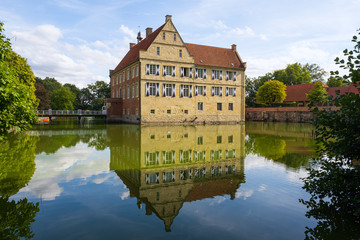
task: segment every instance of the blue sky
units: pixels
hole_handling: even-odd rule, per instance
[[[148,0],[51,0],[1,0],[0,9],[0,21],[4,22],[6,36],[11,38],[14,50],[27,59],[37,77],[54,77],[62,83],[72,83],[81,88],[98,80],[108,81],[109,68],[113,70],[128,50],[130,42],[136,42],[136,34],[140,29],[144,37],[146,26],[155,29],[164,23],[166,14],[170,14],[174,23],[184,42],[229,48],[234,42],[242,59],[248,63],[247,76],[256,77],[283,67],[294,62],[307,63],[316,63],[328,71],[337,69],[333,61],[335,57],[340,56],[343,49],[353,47],[351,41],[352,37],[360,27],[360,0],[344,0],[340,1],[326,0],[311,1],[277,0],[270,1],[260,0],[201,0],[197,1],[183,0],[152,1]]]

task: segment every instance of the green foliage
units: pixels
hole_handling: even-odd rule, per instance
[[[245,85],[245,89],[246,97],[245,95],[246,106],[252,107],[255,106],[256,96],[256,94],[259,88],[266,82],[272,79],[272,77],[270,73],[268,73],[264,76],[261,76],[257,78],[250,78],[246,77]]]
[[[260,87],[256,95],[256,102],[259,103],[264,104],[281,103],[286,97],[286,91],[285,93],[286,88],[285,84],[276,80],[272,80],[265,83],[265,84]]]
[[[36,90],[35,92],[36,96],[39,101],[39,104],[38,109],[41,110],[46,110],[50,108],[50,91],[45,88],[40,82],[36,82],[35,85]]]
[[[0,140],[0,196],[9,197],[15,194],[29,182],[34,173],[35,169],[35,156],[36,142],[38,141],[38,137],[30,137],[24,133],[19,134],[9,134],[6,140]]]
[[[75,86],[77,85],[67,83],[63,85],[63,86],[68,88],[71,92],[75,94],[75,96],[76,96],[74,101],[73,104],[74,109],[81,109],[81,103],[80,105],[81,101],[81,91],[80,89]]]
[[[309,200],[300,200],[309,210],[305,216],[315,218],[318,222],[317,226],[313,228],[307,228],[306,233],[307,239],[360,239],[360,201],[359,199],[360,193],[360,94],[349,93],[338,97],[334,101],[336,106],[341,108],[337,111],[321,111],[316,108],[311,109],[317,115],[314,123],[316,130],[316,140],[319,144],[318,151],[322,157],[315,159],[315,167],[309,169],[309,176],[304,179],[304,188],[311,196]],[[345,59],[336,58],[335,61],[342,68],[348,70],[349,74],[341,77],[346,80],[350,80],[355,84],[359,82],[360,78],[360,43],[357,36],[354,36],[352,41],[355,43],[354,50],[344,50]],[[333,77],[338,77],[338,71],[331,72]],[[357,33],[360,35],[360,28]]]
[[[63,85],[54,78],[46,77],[46,78],[40,81],[46,89],[50,91],[51,92],[52,92],[61,88],[62,86]]]
[[[286,68],[281,70],[278,70],[274,71],[273,75],[273,79],[275,79],[283,83],[288,86],[291,85],[295,85],[299,84],[310,83],[312,79],[310,74],[307,70],[307,67],[303,66],[299,63],[295,63],[293,64],[288,64]]]
[[[53,91],[51,95],[51,109],[58,110],[73,110],[73,104],[76,98],[76,95],[67,88],[65,87],[60,87],[62,88]]]
[[[31,239],[35,236],[30,227],[31,223],[35,221],[35,217],[39,209],[39,203],[33,204],[35,203],[28,202],[26,198],[22,199],[17,202],[13,200],[11,201],[7,198],[0,197],[0,239]]]
[[[318,65],[316,64],[312,64],[306,63],[304,66],[304,67],[309,73],[311,77],[313,83],[314,82],[325,82],[325,78],[328,74],[325,70]]]
[[[351,84],[349,82],[344,80],[342,77],[338,76],[331,76],[326,83],[328,87],[338,87],[347,86]]]
[[[35,79],[32,71],[26,60],[19,55],[12,51],[11,47],[10,40],[3,35],[3,23],[0,22],[0,136],[6,134],[10,129],[15,127],[16,130],[22,130],[30,128],[30,124],[35,121],[36,121],[37,117],[34,111],[36,110],[38,103],[35,94],[35,89],[34,85]]]
[[[310,102],[315,103],[323,103],[327,102],[327,97],[328,99],[327,92],[322,82],[315,82],[313,88],[310,90],[309,94],[306,94],[306,98],[310,100]]]

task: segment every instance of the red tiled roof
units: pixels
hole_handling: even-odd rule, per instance
[[[336,87],[330,87],[326,89],[328,93],[329,96],[333,96],[334,98],[338,96],[336,92],[339,91],[340,96],[341,95],[345,95],[343,94],[352,92],[356,94],[359,94],[359,92],[358,88],[360,88],[360,86],[356,87],[352,84],[350,86]]]
[[[194,58],[195,64],[199,65],[219,67],[232,68],[239,68],[243,69],[245,68],[243,64],[240,60],[235,51],[231,49],[222,48],[195,44],[185,43],[186,46],[190,53]]]
[[[122,60],[117,66],[112,73],[115,73],[125,67],[139,60],[139,51],[142,50],[147,50],[149,46],[150,46],[164,26],[165,24],[164,24],[158,28],[158,29],[151,33],[148,37],[141,41],[129,50],[128,52]]]
[[[286,92],[287,95],[284,101],[285,102],[310,101],[306,98],[306,94],[308,94],[313,87],[314,85],[314,83],[309,83],[307,84],[292,85],[288,86],[287,85]]]

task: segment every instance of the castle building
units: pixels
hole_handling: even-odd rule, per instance
[[[172,22],[171,16],[167,15],[164,24],[154,31],[150,28],[146,28],[146,36],[143,40],[139,32],[136,43],[130,43],[130,49],[114,70],[110,70],[111,98],[106,99],[107,115],[108,119],[140,124],[165,123],[183,124],[188,123],[240,123],[245,121],[245,75],[246,63],[242,61],[236,50],[237,45],[233,44],[230,49],[185,43]]]

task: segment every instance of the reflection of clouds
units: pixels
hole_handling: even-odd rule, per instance
[[[243,198],[243,200],[245,200],[253,195],[254,191],[255,190],[249,189],[241,189],[236,193],[235,197],[238,198]]]
[[[92,181],[96,184],[101,184],[107,181],[111,176],[112,175],[108,175],[102,178],[97,178]]]
[[[121,196],[119,197],[123,200],[124,200],[128,198],[130,194],[130,193],[128,190],[127,192],[123,192]]]
[[[259,186],[258,191],[261,191],[259,192],[266,190],[267,186],[266,184],[263,184]]]
[[[210,206],[219,205],[227,199],[223,196],[216,196],[214,200],[214,202],[213,200],[210,204]]]
[[[59,186],[59,184],[77,179],[82,179],[84,180],[83,184],[87,184],[87,179],[89,178],[109,171],[109,155],[106,151],[98,152],[96,150],[88,148],[87,144],[79,143],[75,147],[59,149],[55,154],[48,155],[44,154],[37,155],[35,160],[36,164],[36,170],[31,180],[27,186],[20,191],[24,193],[29,193],[44,200],[53,200],[63,192],[63,188]],[[104,182],[108,179],[108,175],[107,177],[96,179],[92,181],[97,184]]]

